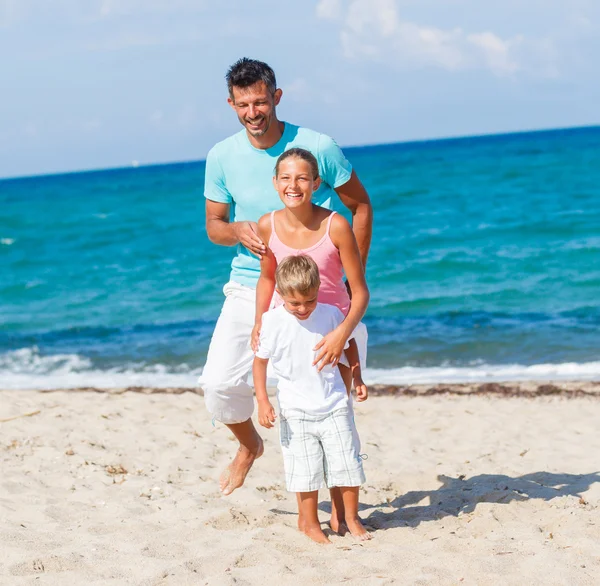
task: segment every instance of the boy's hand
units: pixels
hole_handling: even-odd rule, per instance
[[[355,387],[357,402],[362,402],[368,399],[368,389],[365,383],[361,380],[355,381]]]
[[[262,323],[256,323],[253,328],[251,334],[251,339],[250,341],[252,350],[255,354],[259,348],[260,334],[261,328]]]
[[[314,347],[313,351],[319,351],[317,356],[313,362],[313,366],[317,366],[318,371],[320,371],[327,365],[335,366],[337,365],[342,354],[347,340],[343,334],[336,328],[321,339],[319,343]]]
[[[272,405],[269,401],[262,401],[258,403],[258,417],[260,425],[266,428],[272,428],[276,418],[275,411]]]

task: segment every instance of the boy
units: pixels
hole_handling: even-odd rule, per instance
[[[276,416],[267,394],[266,381],[267,364],[270,359],[278,381],[277,397],[280,409],[280,431],[287,490],[298,493],[299,529],[317,543],[331,543],[320,527],[317,510],[318,492],[325,482],[329,488],[340,487],[346,525],[351,534],[364,541],[371,538],[358,517],[358,501],[359,487],[365,480],[360,453],[360,445],[354,422],[351,401],[338,368],[328,365],[319,372],[314,364],[316,344],[343,321],[344,316],[337,307],[316,302],[320,283],[318,267],[309,256],[300,255],[285,258],[278,266],[275,273],[276,289],[283,301],[283,305],[266,313],[263,317],[259,348],[254,358],[253,375],[258,407],[259,424],[267,428],[273,427]],[[362,379],[357,352],[350,350],[350,355],[346,354],[351,370],[358,401],[365,401],[369,393]]]

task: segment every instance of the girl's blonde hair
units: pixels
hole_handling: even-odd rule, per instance
[[[280,163],[288,158],[298,158],[305,161],[310,165],[314,181],[319,177],[319,171],[318,162],[315,156],[309,151],[302,148],[294,147],[282,153],[277,160],[275,167],[275,176],[278,177],[279,171]]]

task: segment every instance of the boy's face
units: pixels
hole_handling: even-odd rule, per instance
[[[314,311],[317,305],[318,288],[305,295],[295,291],[285,295],[282,295],[278,290],[278,292],[284,303],[284,308],[291,314],[300,320],[306,320]]]

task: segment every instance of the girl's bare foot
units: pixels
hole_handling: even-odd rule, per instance
[[[302,532],[311,539],[316,542],[322,544],[332,544],[332,543],[322,530],[319,525],[311,525],[307,526],[306,523]]]
[[[366,530],[358,516],[346,520],[347,527],[351,535],[360,541],[370,540],[374,537]]]
[[[230,495],[236,489],[242,486],[248,473],[254,462],[258,458],[264,453],[264,445],[261,439],[256,450],[251,451],[241,445],[233,460],[221,475],[219,483],[221,492],[225,495]]]

